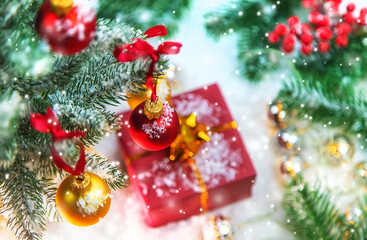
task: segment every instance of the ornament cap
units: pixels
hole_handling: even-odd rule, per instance
[[[74,7],[73,0],[50,0],[51,5],[53,10],[59,15],[65,15]]]
[[[158,96],[155,101],[155,102],[150,101],[152,100],[148,100],[145,102],[144,109],[144,113],[147,117],[149,120],[156,119],[157,119],[162,115],[163,111],[163,104],[161,100],[160,100]]]
[[[83,173],[80,175],[74,176],[74,180],[71,185],[71,187],[74,192],[78,192],[81,193],[87,190],[91,187],[91,181],[89,176],[87,173]]]

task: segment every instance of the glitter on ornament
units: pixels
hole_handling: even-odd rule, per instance
[[[159,123],[158,121],[153,121],[153,123],[149,123],[145,124],[142,125],[142,130],[152,139],[156,138],[160,138],[161,135],[167,131],[167,127],[170,126],[171,122],[172,122],[174,109],[170,106],[168,102],[164,100],[162,100],[163,106],[163,112],[159,119]]]

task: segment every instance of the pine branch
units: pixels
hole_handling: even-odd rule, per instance
[[[123,0],[118,1],[110,0],[100,1],[100,5],[98,11],[98,16],[105,18],[113,19],[117,18],[121,21],[133,26],[139,26],[140,28],[145,30],[156,25],[162,24],[167,27],[169,36],[178,31],[178,22],[185,14],[188,10],[191,4],[191,0],[178,0],[174,1],[164,0],[139,0],[135,1]]]
[[[339,223],[340,219],[337,208],[333,203],[330,196],[326,193],[322,193],[319,187],[313,190],[307,183],[302,186],[289,186],[284,196],[283,207],[289,220],[289,225],[295,233],[295,236],[300,239],[316,239],[331,240],[340,239],[340,230],[341,224]]]
[[[303,118],[307,113],[307,116],[312,116],[312,121],[316,123],[325,124],[331,127],[338,127],[350,134],[361,134],[362,138],[360,139],[367,139],[367,122],[365,121],[367,109],[367,100],[362,92],[355,90],[351,84],[339,85],[337,88],[327,82],[318,82],[312,83],[304,80],[298,75],[285,82],[284,81],[283,88],[277,97],[282,100],[287,107],[287,111],[296,113],[299,118]]]
[[[52,179],[43,179],[42,181],[45,185],[44,193],[46,205],[45,207],[46,213],[48,217],[49,221],[55,221],[59,222],[62,221],[62,218],[56,206],[56,198],[57,186]]]
[[[128,187],[127,186],[127,176],[123,171],[119,170],[118,165],[113,162],[111,163],[108,162],[108,159],[98,154],[92,154],[88,155],[87,160],[88,170],[93,170],[94,172],[98,172],[98,175],[102,177],[107,183],[108,185],[111,190],[115,190]]]
[[[21,159],[17,158],[16,164],[14,164],[12,168],[3,175],[1,181],[1,195],[4,205],[1,212],[9,212],[9,219],[7,225],[7,227],[11,229],[19,239],[32,240],[36,239],[37,240],[42,238],[41,232],[45,230],[45,211],[43,207],[43,183],[37,180],[33,172],[26,168],[23,163],[30,160],[28,159]]]

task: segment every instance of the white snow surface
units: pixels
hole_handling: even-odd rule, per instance
[[[279,72],[279,78],[267,79],[256,86],[242,79],[236,74],[237,66],[236,54],[237,56],[236,34],[233,33],[217,42],[209,38],[205,31],[203,14],[217,8],[230,1],[220,0],[207,1],[201,0],[194,0],[191,11],[181,23],[179,33],[169,40],[182,42],[183,46],[180,54],[170,56],[171,62],[180,68],[177,78],[178,84],[173,90],[175,94],[218,82],[235,119],[239,123],[240,131],[258,174],[253,190],[252,197],[211,212],[157,228],[150,228],[143,221],[143,210],[138,203],[138,197],[131,187],[127,189],[114,192],[110,211],[104,219],[96,225],[84,228],[76,227],[66,222],[62,223],[48,223],[44,240],[62,240],[67,239],[90,240],[120,239],[131,240],[188,240],[201,240],[201,230],[208,217],[219,214],[229,217],[233,220],[236,232],[233,240],[294,239],[293,234],[284,229],[279,222],[284,223],[286,220],[281,209],[282,188],[277,176],[278,172],[276,161],[280,158],[278,151],[272,147],[273,142],[268,125],[266,113],[266,106],[276,95],[280,87],[280,82],[282,71]],[[97,150],[113,161],[119,161],[121,157],[116,136],[109,136],[102,140]],[[119,112],[128,109],[128,105],[124,102],[119,108],[113,109]],[[265,217],[257,221],[251,221],[259,216],[263,216],[274,211],[270,217]],[[355,0],[358,6],[362,6],[365,0]]]

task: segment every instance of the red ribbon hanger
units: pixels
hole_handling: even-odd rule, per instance
[[[140,58],[145,59],[150,57],[152,61],[150,65],[149,70],[146,76],[146,85],[152,92],[151,100],[154,102],[156,101],[156,84],[154,84],[153,77],[154,68],[155,64],[158,60],[161,54],[175,54],[179,53],[182,46],[182,44],[178,42],[166,41],[159,45],[156,51],[150,44],[145,41],[140,39],[136,39],[135,43],[123,45],[115,48],[114,53],[117,60],[121,62],[127,62],[134,61]],[[166,28],[162,25],[158,25],[147,30],[144,34],[147,35],[147,38],[150,38],[158,36],[164,36],[168,33]]]
[[[46,133],[50,133],[52,136],[52,141],[51,152],[55,165],[60,169],[64,170],[69,173],[73,175],[79,175],[83,173],[86,163],[84,145],[80,142],[79,146],[81,152],[78,160],[74,169],[66,163],[60,156],[57,152],[55,147],[55,143],[62,140],[75,138],[80,137],[86,137],[85,133],[81,131],[64,131],[61,126],[56,116],[50,107],[48,107],[46,115],[34,113],[30,113],[30,123],[31,127],[38,131]]]

